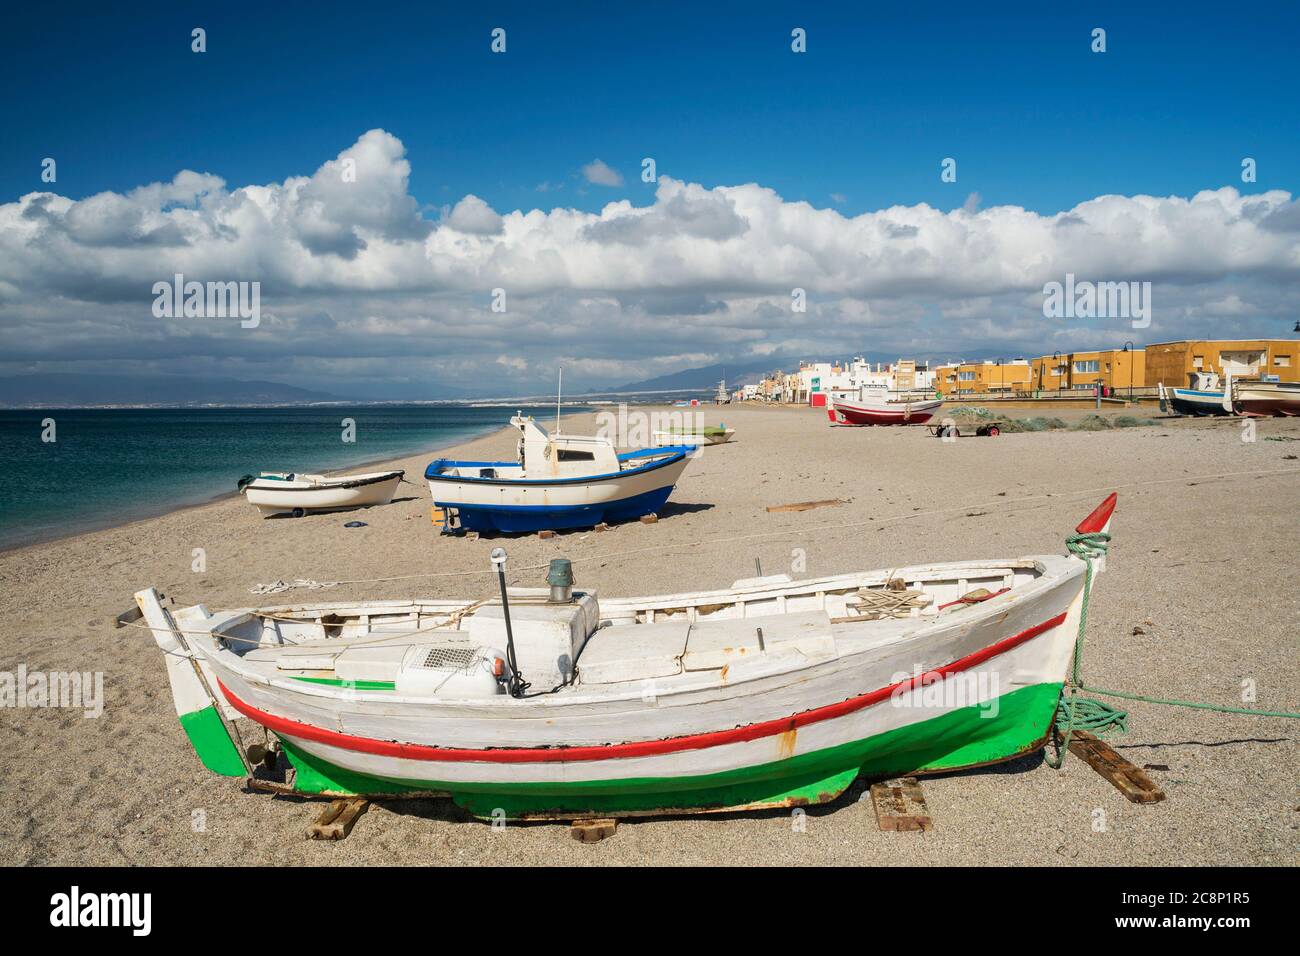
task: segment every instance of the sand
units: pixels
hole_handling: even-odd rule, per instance
[[[319,804],[249,792],[202,769],[177,725],[161,657],[146,630],[111,627],[138,588],[154,584],[181,603],[221,607],[350,598],[477,597],[486,594],[487,576],[411,578],[257,599],[248,588],[278,579],[353,580],[487,569],[489,549],[503,543],[516,567],[568,555],[581,585],[620,595],[727,586],[736,578],[788,570],[802,551],[808,575],[944,560],[1060,552],[1067,532],[1113,488],[1121,493],[1108,572],[1099,580],[1092,607],[1084,674],[1099,686],[1240,705],[1243,681],[1254,681],[1257,708],[1300,711],[1300,657],[1297,653],[1296,517],[1300,510],[1300,442],[1262,440],[1300,437],[1300,420],[1264,420],[1249,444],[1236,420],[1162,420],[1158,426],[1099,432],[1042,432],[940,442],[918,428],[831,429],[819,410],[730,406],[722,415],[738,440],[709,450],[688,469],[658,524],[501,541],[440,538],[430,521],[427,487],[403,486],[394,504],[357,513],[265,520],[241,500],[225,500],[108,530],[0,554],[0,671],[103,671],[106,703],[99,719],[59,709],[0,709],[0,864],[928,864],[1295,864],[1297,722],[1132,704],[1130,733],[1115,743],[1132,762],[1168,766],[1151,772],[1169,795],[1160,805],[1135,806],[1073,756],[1058,773],[1033,756],[997,768],[927,779],[924,788],[936,827],[929,833],[881,833],[859,784],[837,802],[797,818],[786,812],[630,821],[603,844],[579,845],[561,824],[512,825],[500,831],[467,819],[447,800],[375,805],[343,843],[309,842],[303,835]],[[457,449],[467,458],[510,457],[515,439],[506,430]],[[834,497],[847,504],[797,513],[767,514],[769,505]],[[429,454],[399,463],[418,481]],[[192,571],[194,548],[205,549],[206,571]],[[586,432],[591,418],[577,417],[566,428]]]

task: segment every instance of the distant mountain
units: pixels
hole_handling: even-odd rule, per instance
[[[709,389],[715,387],[721,379],[725,378],[729,389],[758,380],[766,373],[778,368],[793,369],[798,363],[785,358],[771,356],[758,361],[752,360],[693,368],[637,382],[629,383],[607,391],[624,392],[687,389]]]
[[[126,405],[199,405],[216,404],[233,405],[284,404],[335,401],[347,401],[347,397],[270,382],[229,379],[200,379],[173,375],[135,376],[103,374],[56,374],[0,377],[0,407]]]

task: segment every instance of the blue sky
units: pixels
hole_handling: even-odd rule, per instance
[[[11,7],[4,32],[6,145],[0,156],[0,184],[9,199],[38,186],[39,159],[59,156],[61,192],[73,198],[170,178],[180,167],[214,173],[233,183],[268,183],[311,168],[375,126],[397,135],[409,150],[412,194],[434,207],[474,192],[499,210],[539,205],[538,183],[562,183],[565,203],[593,211],[612,195],[573,178],[581,165],[598,156],[639,187],[623,191],[644,201],[651,189],[635,179],[642,156],[655,156],[660,172],[707,186],[755,181],[820,206],[839,193],[850,212],[919,201],[950,209],[978,190],[984,204],[1012,203],[1050,213],[1103,193],[1183,194],[1236,181],[1243,154],[1259,160],[1259,185],[1294,190],[1300,162],[1300,58],[1295,55],[1300,4],[1090,4],[1055,13],[1042,3],[997,5],[1012,14],[989,19],[986,4],[916,6],[853,4],[569,4],[397,4],[374,9],[347,4],[133,4],[129,15],[108,4]],[[209,32],[206,56],[190,53],[188,31],[199,24]],[[507,29],[507,55],[491,55],[488,32],[497,25]],[[796,25],[808,30],[808,54],[791,53],[788,32]],[[958,183],[939,182],[938,162],[958,158]],[[1090,52],[1090,30],[1107,29],[1107,53]]]
[[[1290,334],[1300,279],[1298,4],[1081,5],[631,4],[135,4],[124,6],[55,3],[6,11],[0,164],[0,375],[89,370],[107,355],[129,370],[268,379],[312,387],[325,375],[360,394],[421,398],[429,383],[477,389],[489,367],[495,389],[529,389],[549,381],[561,361],[579,384],[612,385],[704,364],[858,352],[989,357],[1198,336]],[[260,281],[268,321],[252,332],[217,323],[162,323],[150,311],[152,283],[181,271],[204,281]],[[1152,326],[1044,321],[1041,287],[1067,274],[1155,284]],[[365,172],[357,189],[339,189],[336,164],[352,156]],[[511,292],[509,315],[485,312],[493,287]],[[791,288],[807,288],[810,312],[791,315]],[[583,175],[598,159],[613,170],[613,185]],[[640,161],[653,156],[661,180],[641,183]],[[207,30],[207,52],[190,51],[192,28]],[[489,50],[494,27],[506,29],[506,54]],[[807,30],[807,53],[791,52],[793,28]],[[940,162],[957,160],[957,182],[941,182]],[[41,181],[44,158],[57,160],[57,182]],[[1257,162],[1257,182],[1241,181],[1244,157]],[[1091,51],[1095,27],[1106,29],[1106,53]]]

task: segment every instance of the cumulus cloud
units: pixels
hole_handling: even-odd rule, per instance
[[[615,384],[674,370],[673,361],[731,361],[763,355],[1042,351],[1122,342],[1139,335],[1125,323],[1050,322],[1042,316],[1042,286],[1070,274],[1099,281],[1153,281],[1151,341],[1188,336],[1286,334],[1294,321],[1294,287],[1300,276],[1300,212],[1291,194],[1277,190],[1245,195],[1228,186],[1185,197],[1103,195],[1051,215],[1007,205],[981,208],[978,195],[949,213],[921,203],[850,215],[789,200],[758,184],[706,187],[661,176],[650,203],[610,202],[596,213],[563,207],[498,212],[480,197],[468,194],[431,222],[409,191],[410,167],[398,138],[374,129],[309,175],[233,188],[216,176],[183,170],[170,181],[75,200],[45,191],[0,204],[0,374],[21,369],[69,370],[108,358],[160,369],[310,382],[322,375],[375,388],[405,381],[414,395],[431,373],[476,389],[484,384],[475,367],[546,381],[559,361],[598,384]],[[193,280],[260,281],[264,322],[253,333],[219,320],[160,321],[151,315],[152,285],[179,272]],[[805,289],[809,311],[792,312],[791,289]],[[492,312],[492,289],[506,290],[507,312]]]
[[[583,166],[582,171],[584,177],[589,183],[612,187],[622,186],[624,181],[622,175],[598,158],[592,162]]]
[[[449,227],[463,233],[482,235],[496,235],[502,232],[503,220],[487,203],[478,197],[471,194],[460,200],[452,210],[446,221]]]

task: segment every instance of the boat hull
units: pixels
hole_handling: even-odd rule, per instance
[[[1174,411],[1182,415],[1209,416],[1230,414],[1223,406],[1224,396],[1222,392],[1175,388],[1169,391],[1170,399]]]
[[[517,533],[576,528],[633,520],[661,509],[667,501],[690,459],[685,451],[653,467],[634,469],[595,479],[564,479],[552,481],[489,481],[437,475],[432,467],[426,476],[435,507],[456,510],[461,528],[467,531]]]
[[[1038,751],[1046,742],[1060,695],[1061,683],[1047,683],[1003,694],[993,706],[962,706],[922,721],[885,729],[869,736],[783,759],[726,771],[685,776],[647,776],[513,782],[506,781],[478,782],[439,779],[426,768],[404,769],[390,765],[372,766],[349,752],[280,733],[285,752],[296,772],[295,789],[302,793],[358,795],[411,792],[445,792],[458,805],[477,816],[518,818],[566,814],[729,810],[818,804],[834,800],[860,776],[875,778],[948,772],[1006,762]],[[988,713],[996,706],[998,717],[989,720]]]
[[[922,642],[907,642],[887,655],[854,655],[778,677],[762,678],[722,699],[697,693],[646,700],[639,693],[616,701],[544,699],[522,703],[513,715],[450,706],[407,705],[379,691],[343,701],[316,687],[286,693],[212,661],[223,697],[234,709],[277,734],[297,772],[294,788],[305,794],[443,792],[474,815],[518,817],[607,812],[643,812],[811,804],[834,799],[862,773],[872,777],[954,770],[1015,759],[1041,746],[1051,726],[1077,626],[1083,584],[1081,562],[1043,589],[1002,606],[997,599],[963,611]]]
[[[1233,407],[1239,414],[1260,417],[1291,417],[1300,416],[1300,383],[1248,383],[1242,382],[1235,385],[1233,392]]]
[[[941,406],[943,401],[907,402],[903,403],[883,402],[854,402],[835,398],[832,403],[832,412],[838,414],[843,423],[854,425],[894,425],[923,424],[929,421]]]
[[[244,487],[242,492],[249,503],[257,507],[262,516],[295,512],[300,509],[305,512],[343,510],[387,504],[391,501],[403,476],[401,471],[376,476],[373,480],[315,487],[291,487],[292,483],[283,483],[287,487],[268,487],[255,482]]]

